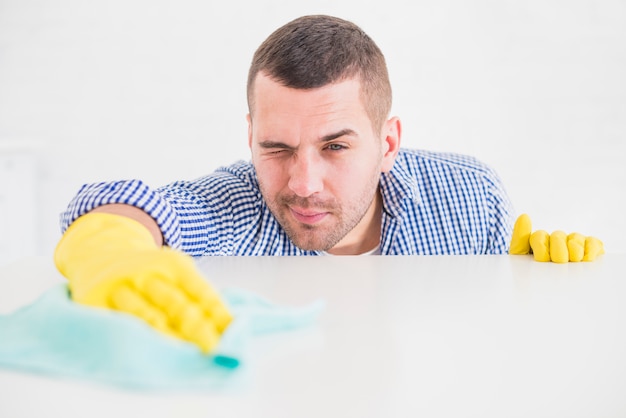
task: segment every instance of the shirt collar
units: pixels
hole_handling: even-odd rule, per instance
[[[380,184],[380,188],[383,201],[383,208],[390,216],[394,217],[401,216],[404,211],[404,207],[403,203],[406,199],[415,201],[419,204],[421,200],[418,189],[417,179],[409,174],[397,160],[390,171],[381,175]]]

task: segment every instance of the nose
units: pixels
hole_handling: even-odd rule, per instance
[[[293,159],[290,171],[290,176],[288,186],[295,194],[301,197],[308,197],[323,190],[323,168],[321,162],[317,160],[314,156],[296,155]]]

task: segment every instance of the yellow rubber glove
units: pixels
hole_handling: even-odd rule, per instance
[[[531,252],[533,254],[535,261],[546,262],[551,261],[550,256],[550,236],[547,232],[543,230],[539,230],[531,234],[530,238],[530,242]]]
[[[527,214],[522,214],[517,219],[514,225],[509,252],[511,254],[530,254],[530,237],[532,230],[532,224],[530,218]]]
[[[584,257],[585,253],[585,246],[586,238],[582,234],[576,233],[572,233],[567,236],[567,244],[569,256],[569,261],[576,262],[582,261]]]
[[[530,254],[532,253],[536,261],[561,263],[585,261],[594,261],[599,255],[604,254],[604,246],[602,241],[597,238],[576,233],[566,234],[562,231],[554,231],[551,235],[543,230],[532,232],[532,223],[528,214],[523,214],[518,217],[515,223],[510,244],[509,254],[515,255]]]
[[[221,335],[233,318],[218,294],[200,274],[190,256],[170,248],[157,246],[149,231],[138,222],[127,217],[104,213],[89,213],[77,219],[66,231],[56,247],[54,258],[57,268],[68,279],[72,300],[82,304],[118,310],[138,316],[160,331],[196,344],[203,352],[208,353],[216,346]]]

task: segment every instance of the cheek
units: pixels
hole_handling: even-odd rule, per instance
[[[344,201],[349,201],[361,195],[363,191],[372,180],[372,176],[378,175],[378,167],[373,167],[373,165],[364,163],[361,161],[352,161],[348,164],[344,164],[334,167],[329,173],[326,183],[326,189],[333,192],[334,195]]]
[[[285,172],[280,165],[270,161],[256,161],[254,165],[257,175],[258,180],[262,185],[266,193],[273,194],[283,188],[287,181]]]

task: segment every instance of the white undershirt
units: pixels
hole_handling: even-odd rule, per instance
[[[377,255],[381,255],[380,246],[381,245],[378,245],[374,248],[364,253],[358,254],[358,256]],[[320,254],[321,255],[329,256],[333,256],[334,254],[329,253],[325,251],[321,251]]]

